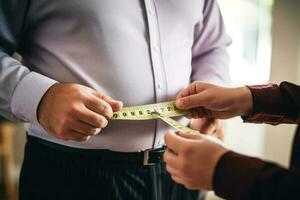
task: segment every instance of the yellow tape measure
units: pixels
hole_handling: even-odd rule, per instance
[[[115,120],[141,120],[160,119],[162,120],[171,126],[183,132],[193,134],[199,133],[198,131],[191,129],[180,123],[171,118],[171,117],[182,116],[188,113],[188,111],[182,110],[180,110],[175,107],[175,102],[173,101],[169,101],[171,102],[165,102],[161,103],[144,105],[128,107],[124,107],[121,111],[117,112],[114,112],[113,115],[112,119]]]

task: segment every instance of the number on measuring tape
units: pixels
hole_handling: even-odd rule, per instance
[[[169,117],[171,117],[182,116],[188,113],[188,111],[182,110],[177,109],[174,101],[170,101],[172,102],[166,102],[154,104],[150,104],[138,106],[124,107],[122,110],[118,112],[114,112],[113,115],[112,119],[115,120],[141,120],[160,119],[162,120],[171,126],[179,130],[187,133],[194,134],[198,133],[198,131],[193,130],[176,121]]]

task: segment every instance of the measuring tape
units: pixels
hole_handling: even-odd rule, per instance
[[[171,126],[183,132],[191,134],[195,134],[200,133],[197,131],[189,128],[175,120],[170,117],[182,116],[185,115],[189,112],[185,110],[180,110],[176,108],[174,100],[169,102],[166,102],[154,104],[150,104],[137,106],[125,107],[121,110],[117,112],[114,112],[113,115],[112,119],[115,120],[141,120],[160,119],[162,120]]]

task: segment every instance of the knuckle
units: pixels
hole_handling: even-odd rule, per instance
[[[97,128],[105,128],[107,126],[108,122],[103,116],[95,116],[92,120],[94,124],[96,127]]]
[[[74,104],[72,104],[71,106],[70,104],[69,113],[71,115],[77,116],[79,113],[80,109]]]
[[[107,104],[102,104],[102,110],[105,115],[111,116],[113,114],[112,111],[111,107]]]
[[[109,110],[109,106],[106,104],[102,104],[102,109],[104,112],[108,112]]]
[[[77,97],[82,97],[86,96],[86,93],[80,88],[76,88],[75,87],[74,92]]]
[[[99,126],[100,128],[104,128],[108,125],[108,121],[104,118],[100,118],[102,119],[99,119]]]

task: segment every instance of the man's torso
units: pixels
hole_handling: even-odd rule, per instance
[[[166,101],[174,99],[177,93],[189,83],[192,71],[191,63],[192,59],[192,49],[195,25],[202,20],[204,1],[198,0],[189,0],[185,1],[175,0],[124,0],[88,0],[84,1],[74,0],[60,1],[32,0],[25,21],[25,36],[21,48],[21,53],[23,57],[23,63],[32,70],[45,75],[60,82],[67,82],[83,84],[93,88],[123,102],[125,106],[144,104]],[[136,151],[140,149],[146,149],[163,143],[163,133],[170,128],[162,122],[153,120],[149,121],[109,121],[109,125],[97,136],[86,142],[81,142],[61,141],[49,135],[36,123],[27,125],[29,134],[54,142],[80,148],[107,149],[118,151]]]

